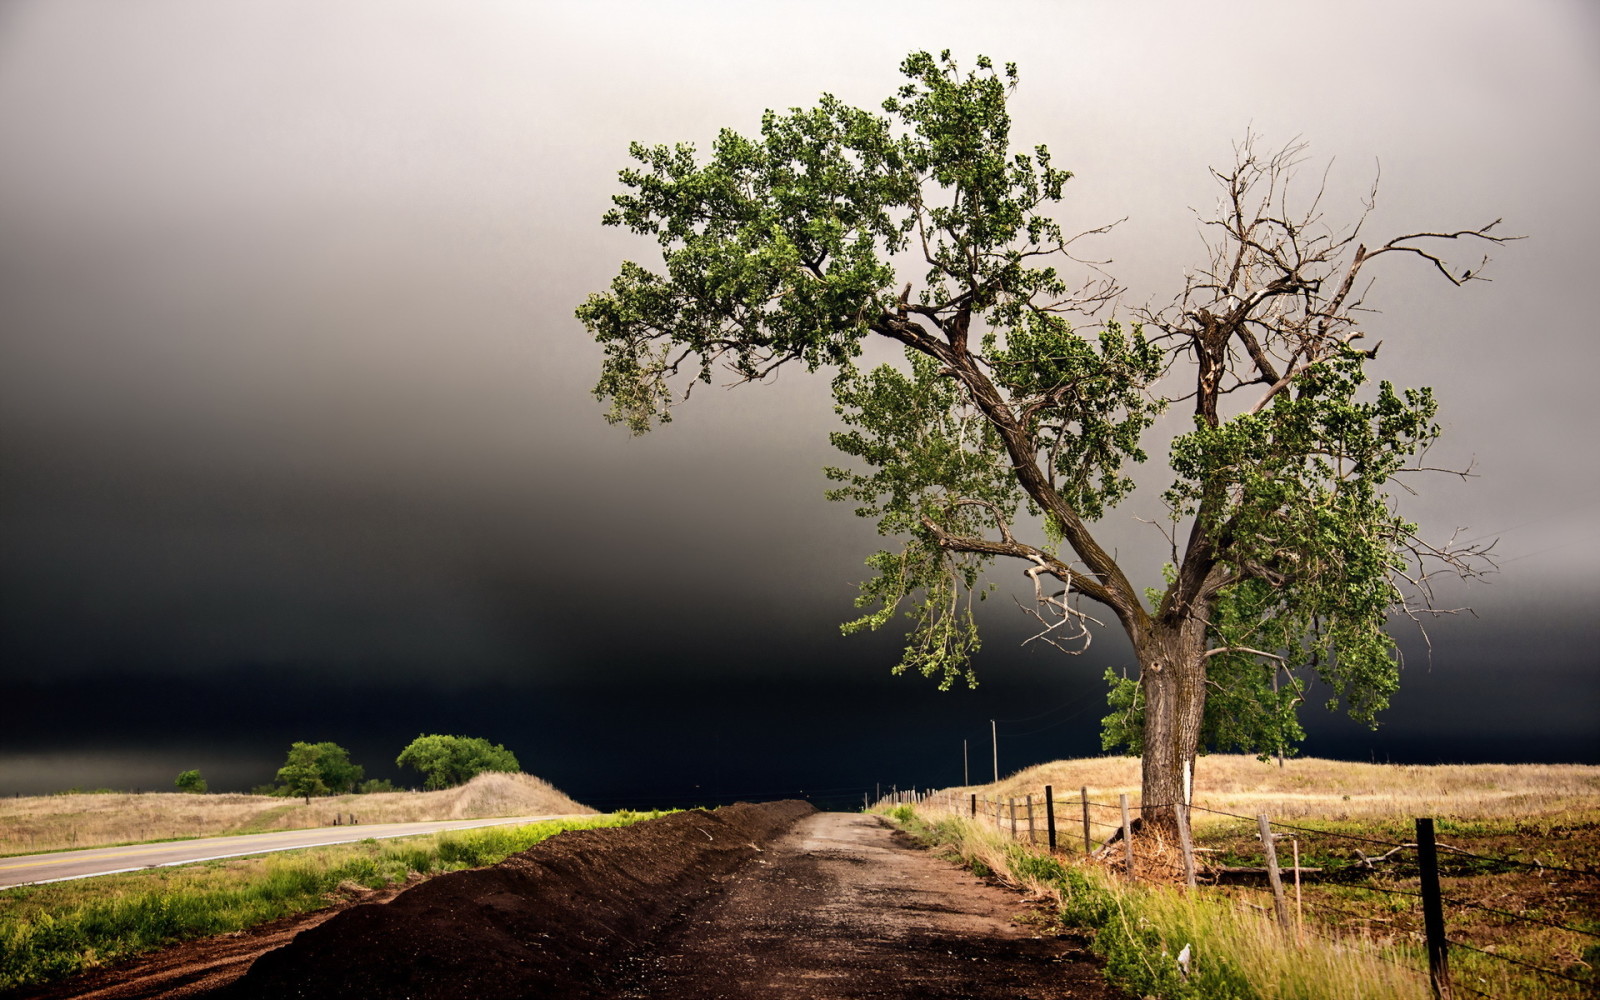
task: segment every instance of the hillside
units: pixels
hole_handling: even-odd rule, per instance
[[[302,799],[229,793],[197,795],[172,792],[67,794],[0,799],[0,853],[11,854],[185,837],[209,836],[319,827],[354,819],[358,824],[533,815],[570,815],[595,813],[541,779],[527,774],[485,773],[458,787],[437,791],[315,797],[308,806]]]
[[[1200,807],[1250,815],[1264,810],[1283,820],[1314,816],[1338,821],[1428,815],[1465,819],[1544,815],[1567,810],[1600,808],[1600,766],[1564,764],[1394,765],[1307,758],[1287,758],[1283,766],[1242,755],[1207,755],[1196,761],[1193,802]],[[1137,758],[1103,757],[1049,762],[1014,773],[995,784],[974,785],[969,789],[983,797],[1002,799],[1040,793],[1045,784],[1053,785],[1057,799],[1072,799],[1086,785],[1093,800],[1115,802],[1118,794],[1127,793],[1134,808],[1139,802],[1139,762]],[[1196,815],[1197,826],[1206,818]]]

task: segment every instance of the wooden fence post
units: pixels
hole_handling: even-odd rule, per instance
[[[1267,814],[1258,814],[1260,834],[1264,849],[1269,880],[1274,897],[1275,910],[1279,924],[1287,932],[1290,928],[1290,920],[1277,860],[1275,846]]]
[[[1031,793],[1027,793],[1026,798],[1026,815],[1028,831],[1028,839],[1030,846],[1036,842],[1033,803],[1033,797]]]
[[[1012,797],[1008,799],[1008,806],[1010,826],[1010,837],[1014,842],[1017,838],[1017,822],[1016,799]]]
[[[970,797],[970,817],[975,820],[977,812],[977,797],[975,793],[972,793]]]
[[[1045,801],[1048,848],[1053,855],[1057,849],[1057,837],[1054,814],[1053,786],[1045,785]]]
[[[1451,1000],[1451,983],[1448,962],[1448,943],[1445,935],[1441,892],[1438,875],[1437,856],[1433,817],[1415,819],[1423,914],[1429,962],[1430,982],[1434,996],[1440,1000]]]
[[[1128,797],[1125,793],[1119,796],[1122,825],[1122,835],[1124,843],[1127,871],[1127,877],[1132,880],[1135,876],[1134,859]]]
[[[1084,851],[1086,855],[1092,853],[1091,827],[1089,809],[1089,801],[1087,795],[1087,787],[1083,786],[1081,790]]]

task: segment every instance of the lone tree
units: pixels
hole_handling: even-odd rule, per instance
[[[437,790],[465,783],[478,774],[485,772],[520,772],[520,765],[514,754],[502,746],[474,737],[424,734],[416,737],[395,760],[398,766],[410,766],[425,775],[425,789]]]
[[[286,794],[304,798],[308,805],[312,796],[327,794],[330,790],[323,776],[320,745],[297,741],[292,744],[285,763],[276,773],[276,781]]]
[[[310,743],[298,741],[292,744],[284,767],[279,770],[277,778],[283,794],[306,796],[313,794],[347,794],[355,791],[364,777],[364,769],[350,761],[348,751],[340,745],[329,741]],[[307,779],[314,772],[317,788]],[[294,777],[294,783],[285,777],[286,773]]]
[[[197,768],[181,772],[176,778],[174,783],[179,792],[197,794],[205,794],[208,789],[208,784]]]
[[[1043,145],[1012,151],[1007,103],[1017,72],[983,58],[966,74],[946,54],[912,53],[900,67],[908,81],[877,115],[824,95],[814,108],[765,113],[757,139],[722,130],[703,163],[690,145],[630,147],[635,161],[603,222],[655,238],[663,255],[659,271],[626,261],[607,292],[591,295],[576,313],[606,351],[596,395],[612,403],[608,418],[642,434],[720,365],[741,381],[758,381],[787,365],[833,369],[836,406],[847,427],[831,440],[864,471],[830,469],[834,492],[904,544],[873,556],[849,631],[882,626],[904,605],[913,625],[899,669],[970,684],[978,634],[972,606],[987,565],[1009,559],[1031,580],[1040,641],[1080,651],[1108,613],[1132,640],[1140,675],[1114,685],[1107,738],[1142,753],[1142,813],[1148,829],[1173,830],[1201,737],[1271,753],[1293,737],[1301,681],[1277,685],[1282,668],[1312,668],[1363,721],[1384,708],[1398,681],[1397,648],[1383,630],[1387,616],[1431,612],[1430,574],[1442,568],[1472,576],[1482,552],[1423,542],[1386,493],[1439,432],[1429,389],[1363,388],[1377,349],[1359,347],[1361,293],[1378,257],[1411,257],[1458,286],[1481,274],[1454,266],[1435,249],[1453,242],[1502,243],[1493,226],[1363,240],[1361,221],[1339,228],[1324,221],[1317,197],[1293,210],[1288,189],[1300,146],[1262,157],[1247,139],[1230,170],[1216,172],[1221,210],[1205,224],[1209,257],[1166,308],[1134,310],[1132,323],[1095,319],[1123,290],[1075,256],[1072,238],[1051,213],[1069,177]],[[1172,441],[1167,586],[1143,598],[1090,527],[1135,488],[1126,465],[1146,459],[1140,437],[1170,405],[1193,408],[1192,428]],[[903,344],[907,365],[862,372],[853,363],[872,336]],[[1208,688],[1227,711],[1206,716]]]

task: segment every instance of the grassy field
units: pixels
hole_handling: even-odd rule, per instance
[[[1220,885],[1184,892],[1179,857],[1171,846],[1144,847],[1135,865],[1142,881],[1132,884],[1111,864],[1083,858],[1078,790],[1088,785],[1091,802],[1114,803],[1125,792],[1137,807],[1138,760],[1111,758],[1055,762],[1026,770],[993,785],[960,790],[999,801],[1055,789],[1062,857],[1009,840],[1009,823],[973,822],[928,806],[900,817],[958,854],[1055,901],[1067,920],[1097,927],[1097,943],[1118,976],[1137,991],[1161,997],[1252,997],[1314,1000],[1429,996],[1423,941],[1415,850],[1405,847],[1369,868],[1361,860],[1413,841],[1415,817],[1435,817],[1442,846],[1441,872],[1457,997],[1562,998],[1594,995],[1600,954],[1600,879],[1589,873],[1600,871],[1600,768],[1568,765],[1394,766],[1318,760],[1290,760],[1282,767],[1241,757],[1206,757],[1197,764],[1194,829],[1203,867],[1263,865],[1255,814],[1267,813],[1278,826],[1280,861],[1287,868],[1296,849],[1308,872],[1289,935],[1268,918],[1272,897],[1253,885]],[[1187,944],[1192,949],[1189,975],[1181,973],[1175,958]],[[1115,824],[1114,810],[1092,807],[1095,823]],[[1111,828],[1095,826],[1094,837],[1102,841]]]
[[[1568,811],[1590,811],[1600,808],[1600,767],[1579,765],[1392,765],[1305,758],[1286,758],[1283,766],[1240,755],[1212,755],[1199,758],[1195,769],[1193,802],[1197,807],[1252,816],[1265,811],[1275,820],[1294,822],[1305,817],[1334,822],[1404,819],[1420,816],[1451,817],[1457,819],[1497,819],[1510,816],[1553,819]],[[1127,793],[1135,809],[1139,802],[1139,761],[1135,758],[1109,757],[1051,762],[1019,771],[996,784],[974,786],[971,791],[994,798],[1039,794],[1046,783],[1053,786],[1058,798],[1075,797],[1081,787],[1088,786],[1093,801],[1116,803],[1118,793]],[[1195,814],[1197,830],[1212,821],[1206,814]]]
[[[0,891],[0,991],[47,982],[185,940],[239,930],[279,918],[320,909],[371,890],[442,872],[495,863],[564,830],[625,825],[657,815],[627,813],[333,846],[281,854],[223,860]]]
[[[360,824],[537,815],[578,815],[595,813],[539,778],[524,774],[481,774],[463,786],[439,791],[378,793],[313,798],[309,804],[300,799],[238,794],[128,793],[80,793],[0,799],[0,854],[15,854],[173,839],[331,826],[336,817],[354,817]]]

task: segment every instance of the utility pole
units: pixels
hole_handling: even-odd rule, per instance
[[[970,785],[968,746],[968,739],[963,739],[963,785]]]
[[[996,722],[992,718],[991,723],[991,730],[993,754],[993,781],[998,784],[998,751]]]

